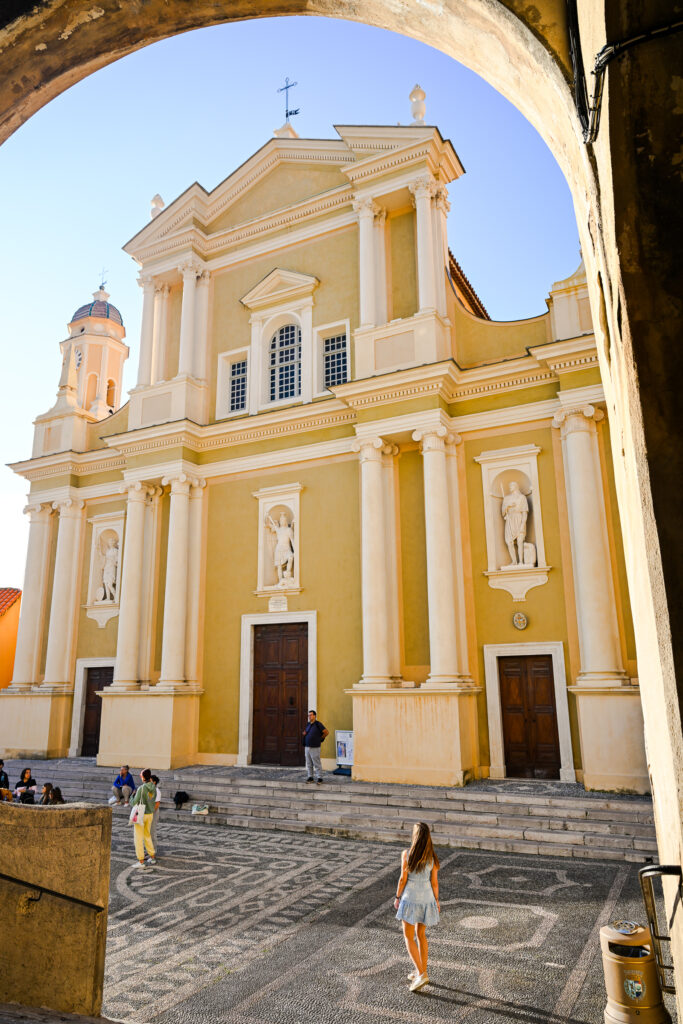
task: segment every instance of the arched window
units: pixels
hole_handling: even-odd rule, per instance
[[[116,386],[114,379],[109,379],[107,383],[106,405],[110,408],[114,408],[115,404]]]
[[[301,331],[298,325],[292,324],[286,324],[279,329],[271,339],[269,349],[269,393],[270,401],[274,401],[298,397],[301,392]]]

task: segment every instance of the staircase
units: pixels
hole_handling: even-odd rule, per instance
[[[539,786],[540,792],[515,793],[515,783],[480,783],[461,789],[357,782],[327,774],[322,786],[305,784],[298,769],[194,767],[158,773],[164,787],[163,821],[175,820],[199,826],[209,825],[309,833],[384,842],[408,843],[415,820],[424,820],[431,825],[438,846],[642,863],[657,856],[651,799],[585,793],[580,788],[558,784],[558,792],[575,789],[577,795],[553,795],[550,783]],[[90,758],[33,763],[35,779],[59,785],[67,801],[106,802],[116,771],[96,767]],[[186,790],[192,803],[209,804],[209,815],[191,816],[189,803],[176,812],[171,801],[176,790]],[[22,764],[8,762],[6,766],[13,784]],[[125,808],[113,807],[115,815],[128,813]]]

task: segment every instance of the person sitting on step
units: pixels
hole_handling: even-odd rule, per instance
[[[26,768],[22,770],[20,779],[14,790],[14,797],[22,803],[31,804],[35,804],[35,794],[37,790],[37,782],[31,777],[31,768]]]
[[[136,785],[128,765],[123,765],[113,784],[112,789],[117,804],[121,804],[128,805],[131,797],[136,791]]]

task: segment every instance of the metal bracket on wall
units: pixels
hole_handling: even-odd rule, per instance
[[[567,15],[569,43],[574,79],[574,93],[577,112],[583,132],[584,143],[589,144],[594,142],[598,134],[605,74],[608,65],[611,61],[636,45],[672,34],[683,30],[683,20],[678,21],[645,31],[623,40],[605,45],[596,56],[592,73],[595,78],[592,100],[589,104],[585,73],[581,48],[577,4],[577,0],[567,0]]]
[[[681,883],[682,871],[680,866],[674,865],[647,865],[639,870],[639,877],[649,929],[652,937],[654,955],[661,988],[663,992],[674,994],[676,989],[672,984],[668,984],[664,972],[674,970],[673,964],[664,962],[662,947],[662,942],[671,943],[670,935],[661,935],[657,914],[656,898],[653,883],[654,877],[678,877],[678,887],[672,915],[672,921],[681,900]]]

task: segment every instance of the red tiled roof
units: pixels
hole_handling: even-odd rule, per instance
[[[449,268],[452,280],[460,288],[471,311],[474,315],[490,321],[490,317],[484,306],[455,257],[449,248],[450,263]]]
[[[20,598],[22,591],[16,588],[0,588],[0,617]]]

